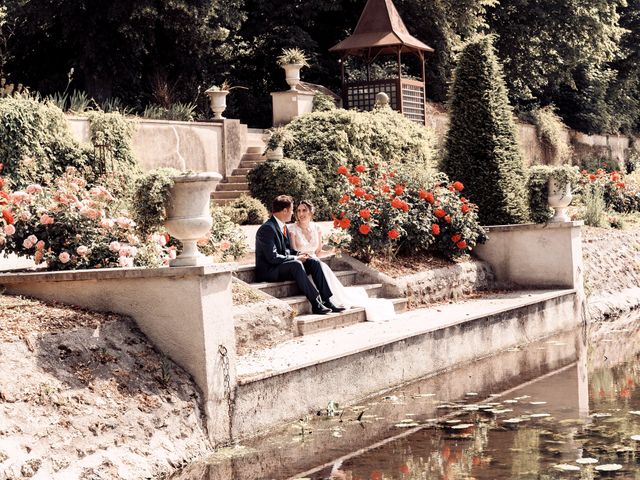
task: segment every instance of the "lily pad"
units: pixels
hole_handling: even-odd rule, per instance
[[[456,430],[465,429],[475,426],[474,424],[468,423],[463,423],[455,425],[454,425],[449,428]]]
[[[640,435],[634,435],[630,437],[632,441],[633,440],[636,441],[640,441]]]
[[[633,415],[637,415],[640,416],[640,411],[629,411],[628,413]]]
[[[456,424],[461,423],[461,420],[457,419],[453,419],[445,421],[446,424]]]
[[[617,471],[621,469],[622,469],[622,465],[618,464],[602,464],[604,465],[599,465],[594,467],[596,471],[607,472]]]
[[[582,458],[576,459],[576,463],[581,464],[594,464],[598,463],[598,460],[596,458],[586,457],[584,458]]]
[[[530,405],[544,405],[548,403],[545,401],[532,401],[531,400]]]
[[[549,417],[552,415],[548,413],[537,413],[535,414],[530,414],[529,417],[532,418],[540,418]]]
[[[518,400],[513,399],[511,400],[506,400],[502,403],[509,404],[513,404],[518,403]]]
[[[612,415],[613,414],[602,412],[594,412],[596,413],[592,413],[591,416],[593,418],[602,418],[611,417]]]
[[[420,426],[420,424],[415,422],[408,422],[404,423],[401,423],[395,424],[395,427],[399,428],[403,428],[416,427]]]
[[[580,467],[574,465],[568,464],[556,464],[558,465],[554,465],[554,468],[558,470],[567,471],[580,471]]]

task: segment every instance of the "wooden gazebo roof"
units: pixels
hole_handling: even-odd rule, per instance
[[[332,47],[330,51],[346,55],[371,57],[382,54],[394,54],[408,52],[416,53],[425,51],[432,52],[432,48],[410,35],[397,10],[391,0],[368,0],[352,35]]]

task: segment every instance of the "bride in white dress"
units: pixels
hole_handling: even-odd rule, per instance
[[[321,262],[322,269],[333,295],[330,300],[333,304],[346,306],[346,308],[359,307],[365,308],[367,321],[381,321],[390,319],[396,316],[393,303],[387,299],[369,298],[366,291],[363,287],[353,286],[347,287],[343,286],[329,266],[325,263]],[[317,257],[321,256],[322,242],[322,233],[319,225],[312,221],[315,208],[309,201],[302,200],[296,208],[296,221],[294,225],[289,225],[287,230],[292,247],[297,251]]]

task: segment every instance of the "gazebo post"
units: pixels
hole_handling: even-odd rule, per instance
[[[397,55],[398,73],[396,97],[399,111],[404,115],[403,103],[402,92],[402,72],[401,55],[402,45],[397,50]]]

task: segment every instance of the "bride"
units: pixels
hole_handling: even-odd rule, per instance
[[[393,303],[387,299],[369,298],[366,291],[363,287],[346,287],[342,285],[329,266],[325,262],[320,262],[325,277],[333,294],[330,301],[337,305],[342,305],[347,308],[356,307],[364,307],[368,321],[382,321],[395,317],[395,311]],[[315,208],[311,202],[303,199],[296,208],[296,222],[288,227],[289,239],[294,250],[317,257],[321,256],[322,242],[322,233],[319,225],[312,221]]]

